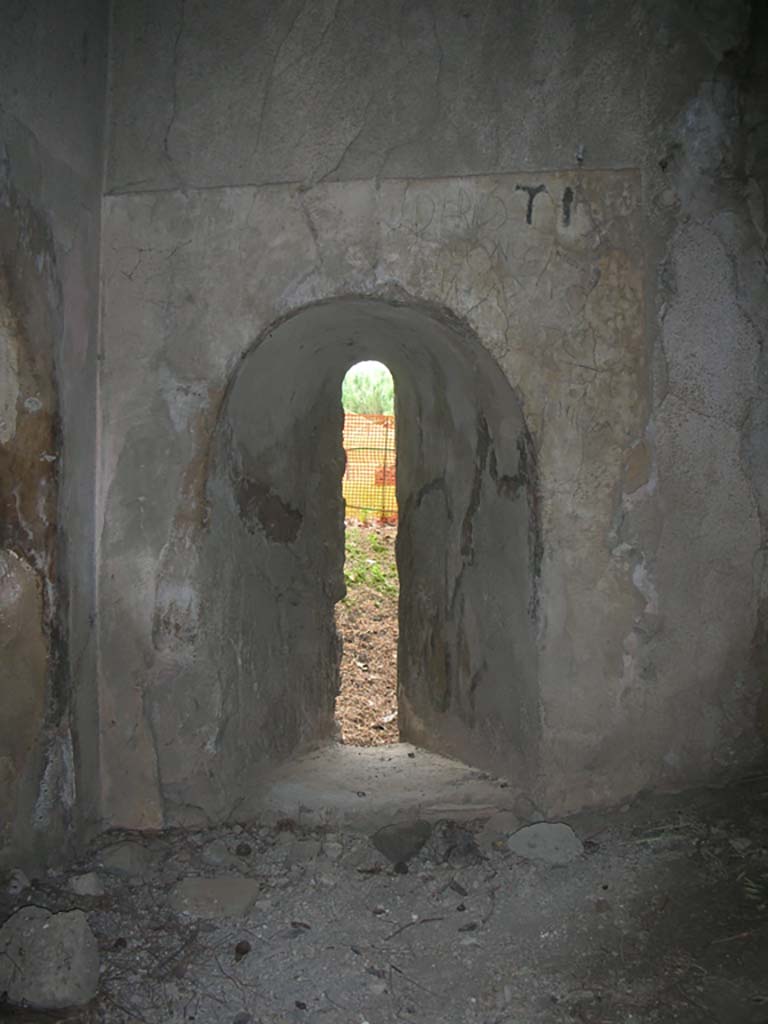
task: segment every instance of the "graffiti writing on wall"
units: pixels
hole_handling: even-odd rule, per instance
[[[516,183],[511,191],[508,187],[474,192],[468,187],[460,186],[440,197],[426,188],[410,187],[406,190],[398,222],[389,226],[394,230],[405,230],[421,241],[437,243],[449,239],[471,243],[481,240],[492,243],[494,254],[506,262],[510,261],[515,236],[531,226],[543,231],[557,227],[568,229],[573,225],[573,212],[578,197],[571,185],[536,183]]]

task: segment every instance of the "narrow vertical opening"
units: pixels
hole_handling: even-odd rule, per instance
[[[342,486],[345,509],[345,598],[336,605],[336,625],[342,644],[340,687],[336,702],[336,718],[342,742],[363,747],[398,742],[397,671],[399,581],[396,560],[396,542],[398,515],[396,496],[396,431],[394,381],[389,369],[379,361],[358,362],[349,369],[342,382],[343,444],[346,460]]]

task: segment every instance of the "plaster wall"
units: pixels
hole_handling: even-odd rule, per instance
[[[158,638],[158,600],[205,620],[212,592],[196,586],[196,529],[205,530],[211,437],[240,359],[275,322],[311,304],[347,295],[447,311],[479,338],[517,396],[539,466],[541,538],[535,615],[538,739],[526,765],[542,803],[553,810],[620,799],[644,786],[680,783],[748,762],[759,754],[765,667],[765,176],[765,26],[760,4],[560,0],[534,5],[440,3],[152,3],[115,0],[112,52],[111,129],[104,217],[104,349],[98,515],[104,815],[112,824],[149,825],[231,814],[243,793],[216,784],[223,763],[214,738],[222,717],[198,632],[180,627],[175,641]],[[173,759],[179,735],[198,772],[189,781]],[[190,719],[173,707],[187,680],[190,706],[207,699]]]
[[[221,701],[222,683],[238,670],[255,692],[272,645],[288,666],[277,687],[290,704],[308,673],[296,658],[301,631],[279,619],[291,597],[323,618],[323,602],[339,597],[333,529],[340,530],[340,385],[345,367],[366,345],[386,357],[405,386],[450,410],[435,420],[426,406],[411,420],[439,452],[450,422],[457,436],[440,472],[424,472],[437,456],[414,461],[412,494],[453,472],[449,532],[465,530],[479,461],[478,488],[491,484],[491,458],[478,456],[477,410],[485,414],[493,438],[508,432],[493,473],[511,479],[517,473],[523,414],[539,467],[533,502],[540,540],[521,539],[525,556],[516,570],[526,597],[501,616],[482,606],[482,594],[498,594],[492,568],[522,546],[513,511],[474,523],[474,546],[484,554],[485,573],[467,603],[467,616],[515,638],[519,667],[494,665],[478,692],[500,723],[517,714],[535,738],[524,754],[527,777],[537,777],[542,747],[542,708],[555,707],[577,686],[580,704],[568,714],[597,736],[627,725],[622,708],[604,696],[612,668],[605,635],[614,635],[619,665],[623,639],[644,613],[644,599],[631,579],[637,563],[617,542],[609,547],[625,460],[643,429],[647,370],[642,323],[642,270],[637,266],[639,178],[632,172],[576,172],[419,182],[335,183],[302,194],[291,185],[110,198],[105,204],[104,325],[101,551],[102,707],[113,709],[103,724],[107,798],[120,823],[142,814],[144,824],[232,812],[257,776],[222,770],[228,755],[222,735],[260,719]],[[247,447],[239,463],[243,481],[257,480],[287,508],[329,522],[283,538],[258,528],[254,542],[225,525],[235,514],[223,496],[214,428],[232,380],[227,409],[232,448]],[[424,306],[461,323],[460,369],[453,369],[418,320]],[[428,493],[432,531],[423,522],[417,541],[438,561],[454,543],[441,533],[439,487]],[[510,724],[506,749],[498,736],[483,755],[498,769],[520,768],[520,751]],[[349,295],[376,301],[389,317],[368,326],[344,314]],[[477,381],[471,338],[504,383],[507,399]],[[277,714],[253,732],[252,748],[279,744],[277,732],[291,717]],[[429,601],[406,619],[416,631],[442,615]],[[325,653],[322,630],[304,624],[310,647],[315,640],[321,691]],[[295,499],[298,486],[312,477],[325,481],[312,502]],[[332,550],[310,562],[305,549],[321,541]],[[588,667],[573,669],[575,637]],[[279,583],[271,595],[259,592],[264,575]],[[394,339],[401,334],[414,354],[405,360]],[[288,327],[310,316],[312,325],[293,335]],[[392,327],[397,308],[414,316]],[[322,431],[335,431],[335,447],[322,440]],[[527,634],[536,652],[523,655]],[[566,217],[562,197],[574,196]],[[200,572],[201,558],[217,568]],[[495,423],[501,407],[508,426]]]
[[[475,337],[434,310],[380,300],[343,298],[307,307],[261,338],[243,361],[219,414],[205,494],[206,523],[193,534],[198,569],[192,577],[188,558],[165,557],[156,607],[154,640],[171,670],[152,706],[155,735],[169,736],[157,763],[165,794],[192,792],[191,775],[202,766],[212,766],[219,807],[226,808],[268,769],[306,742],[333,737],[339,654],[333,608],[343,595],[344,530],[341,479],[343,471],[341,382],[349,365],[361,357],[387,359],[398,387],[398,560],[400,577],[399,724],[402,736],[489,767],[524,768],[538,741],[534,574],[537,536],[535,477],[519,404],[505,379]],[[193,647],[194,664],[178,672],[179,654]],[[193,786],[199,800],[210,785],[205,776]],[[177,728],[182,712],[197,728]],[[194,605],[178,600],[193,591]]]
[[[98,0],[72,0],[63,4],[3,3],[0,44],[0,640],[0,863],[41,863],[66,847],[85,818],[96,819],[99,794],[94,649],[91,639],[94,614],[94,536],[96,359],[99,231],[107,35],[106,12]]]

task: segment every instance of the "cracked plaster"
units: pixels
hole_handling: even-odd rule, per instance
[[[101,471],[105,485],[101,532],[102,594],[116,612],[104,615],[101,645],[105,668],[103,702],[113,710],[104,747],[116,755],[107,775],[108,803],[129,821],[133,799],[163,819],[162,780],[154,775],[152,803],[133,781],[126,793],[122,781],[146,773],[158,723],[148,724],[144,708],[162,674],[169,681],[182,666],[192,693],[204,685],[191,682],[206,660],[192,625],[186,643],[166,652],[161,669],[153,652],[151,608],[160,559],[165,557],[185,490],[182,480],[207,452],[179,423],[170,380],[184,390],[184,410],[196,405],[203,417],[209,395],[221,395],[242,354],[272,321],[334,295],[370,296],[451,309],[475,331],[519,397],[538,457],[543,556],[538,629],[540,715],[549,728],[530,764],[537,772],[548,743],[559,743],[563,685],[580,692],[579,705],[567,704],[568,731],[582,734],[581,751],[568,751],[573,771],[600,734],[632,729],[637,709],[617,704],[610,695],[612,680],[621,671],[623,638],[643,619],[645,600],[631,581],[640,553],[613,558],[607,540],[618,507],[624,462],[644,430],[648,410],[646,357],[642,331],[643,269],[637,265],[639,178],[631,172],[574,172],[536,176],[516,175],[423,182],[352,183],[320,186],[308,191],[274,187],[110,198],[106,207],[110,256],[105,267],[104,421]],[[171,602],[205,619],[206,589],[193,598],[181,584],[195,572],[184,554],[177,558]],[[200,793],[177,781],[172,802],[200,804]],[[200,745],[218,751],[208,762],[214,778],[219,752],[200,719]],[[562,199],[567,187],[574,197],[567,226],[564,222]],[[165,383],[159,391],[145,368],[154,366]],[[184,531],[176,553],[197,547]]]
[[[740,85],[723,54],[743,54],[751,5],[631,5],[615,0],[589,8],[568,0],[522,11],[500,5],[287,3],[261,13],[230,0],[220,10],[116,4],[111,142],[107,180],[106,386],[110,399],[101,464],[109,494],[99,516],[111,518],[117,464],[129,459],[109,424],[113,415],[139,437],[159,424],[176,468],[155,500],[143,490],[142,553],[126,554],[134,528],[120,514],[101,542],[110,566],[113,544],[153,590],[159,547],[179,617],[195,636],[205,609],[184,586],[185,570],[197,572],[195,533],[207,515],[198,496],[193,517],[170,511],[170,494],[199,494],[211,453],[204,439],[238,359],[266,324],[333,295],[361,295],[442,306],[467,321],[506,375],[521,403],[540,471],[541,571],[536,624],[541,735],[535,762],[543,801],[553,808],[611,801],[646,785],[682,780],[755,757],[760,639],[762,480],[757,308],[762,280],[751,220],[761,204],[760,178],[728,187],[722,157],[739,137]],[[167,430],[177,411],[108,390],[137,360],[192,387],[200,397],[194,439]],[[131,736],[150,736],[150,729],[134,709],[125,718]],[[154,777],[156,814],[163,817],[162,779]],[[137,656],[134,687],[151,687]],[[138,636],[151,636],[147,615],[138,614]]]
[[[0,215],[7,219],[9,187],[39,215],[50,235],[33,273],[54,284],[31,308],[54,311],[53,360],[62,446],[40,445],[40,459],[59,468],[57,510],[36,501],[23,514],[25,544],[55,523],[57,572],[40,591],[35,577],[50,555],[35,542],[26,568],[5,553],[8,604],[39,609],[0,623],[26,660],[25,693],[49,696],[42,605],[66,609],[55,653],[67,667],[56,684],[65,716],[42,727],[41,758],[25,780],[19,814],[29,822],[47,764],[61,776],[50,791],[75,794],[71,820],[80,832],[101,820],[157,826],[174,806],[191,817],[222,814],[227,800],[164,783],[155,697],[195,672],[205,605],[191,583],[199,569],[198,538],[209,526],[204,482],[210,478],[214,428],[240,358],[264,327],[304,306],[344,293],[448,308],[475,331],[518,395],[539,466],[541,542],[536,621],[540,738],[535,764],[541,804],[549,809],[618,800],[646,785],[678,784],[751,762],[768,732],[768,583],[764,557],[768,514],[765,264],[766,216],[766,13],[759,2],[555,2],[521,8],[494,0],[477,4],[318,0],[267,3],[117,0],[111,6],[111,67],[106,77],[107,15],[99,0],[78,0],[60,11],[35,0],[11,4],[0,41]],[[24,424],[50,415],[45,389],[15,386],[23,350],[5,348],[0,425],[6,448]],[[226,708],[214,686],[208,728],[198,730],[202,764],[216,766]],[[96,344],[101,156],[106,156],[103,235],[104,350]],[[0,757],[3,795],[14,790],[16,766],[5,742]],[[109,143],[102,136],[105,92],[109,100]]]

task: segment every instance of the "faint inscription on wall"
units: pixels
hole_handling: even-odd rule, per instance
[[[575,216],[576,196],[573,186],[558,182],[554,185],[521,179],[511,191],[508,180],[496,190],[474,192],[461,185],[439,195],[416,186],[409,187],[405,193],[400,219],[389,228],[408,232],[422,241],[444,244],[448,241],[462,241],[468,244],[481,244],[506,263],[515,258],[517,245],[530,246],[530,230],[550,232],[556,226],[578,234],[579,224]]]

